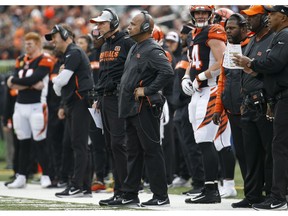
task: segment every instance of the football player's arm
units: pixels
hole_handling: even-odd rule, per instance
[[[27,77],[20,78],[14,77],[12,78],[11,82],[13,85],[15,84],[19,86],[25,86],[30,87],[42,80],[49,72],[50,69],[46,67],[38,67],[33,73],[31,76]]]
[[[226,46],[224,41],[216,39],[210,39],[207,43],[209,46],[215,59],[215,63],[210,66],[207,70],[199,74],[198,77],[200,80],[204,80],[216,77],[220,74],[220,67],[223,55],[223,54],[225,51]]]

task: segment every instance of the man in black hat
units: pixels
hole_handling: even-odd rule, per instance
[[[288,5],[276,5],[272,6],[265,6],[265,9],[269,12],[268,21],[268,25],[276,34],[267,50],[267,55],[265,59],[261,60],[254,60],[245,56],[235,55],[234,62],[238,65],[244,67],[244,71],[255,76],[262,73],[265,77],[264,82],[264,86],[267,92],[273,96],[274,100],[268,101],[267,105],[268,107],[267,117],[270,121],[274,119],[273,126],[273,140],[272,145],[273,167],[273,179],[270,197],[263,202],[258,204],[253,204],[252,207],[257,210],[287,210],[287,202],[286,197],[288,182],[288,144],[287,146],[288,135],[287,131],[288,125],[288,64],[287,60],[288,58]]]
[[[64,25],[55,25],[50,33],[46,34],[45,37],[47,41],[51,41],[55,44],[55,49],[63,53],[64,59],[64,63],[60,68],[58,75],[52,79],[53,84],[53,88],[56,94],[61,97],[66,109],[65,116],[71,136],[71,146],[73,150],[74,160],[74,170],[71,182],[64,191],[54,194],[58,197],[64,198],[65,197],[80,197],[87,196],[91,197],[91,182],[90,175],[91,169],[88,168],[89,161],[88,152],[88,138],[90,114],[89,115],[87,97],[88,91],[92,89],[93,85],[93,81],[91,75],[90,61],[84,51],[73,43],[74,35],[70,26]]]

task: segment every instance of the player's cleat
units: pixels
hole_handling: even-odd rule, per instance
[[[42,175],[40,180],[41,186],[42,188],[46,188],[52,184],[49,176],[45,175]]]
[[[178,177],[175,178],[172,182],[173,187],[181,187],[186,185],[188,181],[189,180],[187,180],[183,178],[178,176]]]
[[[223,186],[218,186],[220,195],[222,199],[223,198],[235,197],[237,196],[237,192],[235,188],[235,181],[233,180],[223,180]]]
[[[120,195],[113,195],[113,196],[109,198],[104,200],[100,200],[99,203],[100,206],[108,206],[108,204],[109,202],[117,200],[119,197],[120,199]]]
[[[201,194],[203,187],[199,187],[201,188],[194,188],[188,191],[186,191],[182,193],[183,195],[192,196],[193,197],[198,195]]]
[[[145,202],[143,202],[139,205],[142,207],[149,206],[170,206],[170,201],[168,197],[167,198],[161,199],[153,198]]]
[[[7,185],[8,188],[22,188],[26,187],[26,176],[24,175],[20,175],[20,173],[12,183],[8,184]]]
[[[235,188],[231,187],[233,188],[229,187],[223,187],[219,188],[219,191],[221,198],[226,198],[235,197],[237,196],[237,192]]]
[[[257,204],[253,204],[252,207],[253,209],[258,210],[287,210],[287,200],[281,201],[273,197],[269,197],[263,202]]]
[[[75,198],[82,197],[84,196],[83,192],[80,188],[76,188],[73,186],[68,186],[64,191],[56,193],[55,196],[61,198]]]
[[[139,198],[137,197],[139,196],[135,197],[130,197],[124,194],[122,196],[112,201],[108,202],[108,206],[132,206],[136,205],[134,206],[139,206],[140,202]]]
[[[209,190],[205,188],[204,188],[200,194],[196,196],[191,198],[185,199],[185,203],[194,204],[202,204],[217,203],[221,203],[221,198],[218,190]]]
[[[94,192],[101,192],[106,190],[106,187],[104,183],[99,181],[96,181],[96,183],[95,181],[91,187],[91,190]]]

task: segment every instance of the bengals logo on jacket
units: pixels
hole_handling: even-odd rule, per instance
[[[102,62],[106,62],[113,61],[118,58],[121,48],[121,46],[115,46],[114,50],[112,51],[105,51],[100,53],[100,56],[99,61]]]

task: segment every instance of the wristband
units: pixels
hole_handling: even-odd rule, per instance
[[[185,74],[182,79],[182,80],[186,79],[190,79],[190,75],[186,74]]]
[[[207,80],[207,78],[205,74],[205,72],[203,72],[198,75],[198,79],[201,81]]]

